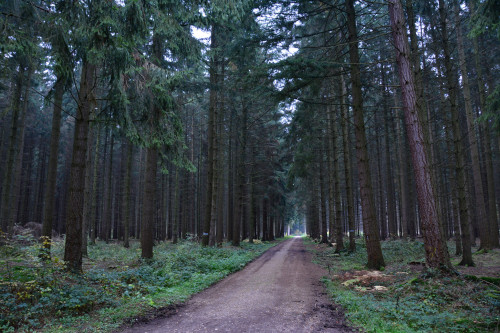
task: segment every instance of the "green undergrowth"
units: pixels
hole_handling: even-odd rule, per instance
[[[183,241],[175,245],[166,241],[155,246],[155,259],[146,262],[140,258],[140,244],[132,241],[130,249],[126,249],[120,244],[106,244],[100,241],[95,245],[89,245],[88,258],[84,258],[84,273],[80,276],[67,273],[62,262],[63,252],[63,240],[53,243],[53,254],[50,261],[44,262],[38,258],[40,245],[28,240],[17,240],[0,246],[0,332],[109,332],[131,323],[137,318],[153,316],[164,308],[184,301],[192,295],[206,288],[231,273],[241,269],[248,263],[278,242],[258,242],[254,245],[243,241],[240,247],[232,247],[228,244],[218,248],[204,247],[195,242]]]
[[[451,276],[444,276],[433,271],[424,269],[425,258],[423,244],[418,241],[382,241],[382,249],[387,266],[380,272],[367,271],[365,265],[367,261],[366,248],[363,241],[358,240],[356,253],[345,252],[335,253],[335,247],[329,247],[306,240],[314,254],[314,260],[329,270],[329,275],[322,280],[334,302],[343,306],[347,319],[354,325],[367,332],[498,332],[500,323],[500,289],[498,285],[498,277],[485,277],[462,274]],[[482,259],[481,254],[476,254],[474,260],[479,263]],[[485,261],[491,260],[489,256]]]

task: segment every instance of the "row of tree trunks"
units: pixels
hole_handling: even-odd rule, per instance
[[[8,233],[12,235],[14,223],[10,220],[11,216],[12,208],[13,179],[15,170],[16,157],[19,152],[19,146],[18,146],[20,127],[19,119],[22,112],[21,100],[25,77],[25,70],[23,66],[19,66],[14,93],[12,99],[12,107],[11,128],[9,144],[7,152],[7,164],[3,181],[1,210],[0,214],[1,224],[0,224],[3,231],[8,231]]]

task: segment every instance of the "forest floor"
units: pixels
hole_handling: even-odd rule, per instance
[[[357,251],[353,253],[343,251],[336,253],[334,247],[307,241],[309,249],[314,255],[314,261],[328,269],[328,276],[323,279],[329,294],[335,302],[344,307],[348,322],[366,332],[405,332],[500,332],[500,249],[495,249],[485,253],[474,248],[473,255],[475,267],[458,266],[461,256],[451,255],[452,264],[457,274],[443,275],[436,271],[426,269],[423,243],[421,241],[389,240],[382,242],[382,249],[386,265],[383,271],[366,270],[366,248],[362,240],[357,239]],[[450,254],[455,253],[454,242],[447,242]]]
[[[82,274],[72,274],[66,271],[62,258],[64,250],[64,239],[58,238],[53,241],[51,260],[45,261],[39,258],[41,244],[28,233],[9,238],[0,235],[0,332],[79,332],[111,332],[128,327],[135,323],[171,313],[178,305],[232,273],[239,270],[270,248],[279,244],[283,239],[270,242],[262,242],[258,240],[251,244],[244,240],[238,248],[225,243],[218,247],[204,247],[192,240],[180,240],[178,244],[159,242],[154,247],[154,260],[144,260],[140,258],[141,251],[139,241],[131,241],[130,248],[125,248],[121,242],[99,242],[88,246],[88,255],[84,258]]]
[[[165,318],[156,319],[147,323],[140,324],[124,331],[125,333],[182,332],[350,332],[356,331],[345,323],[343,312],[340,307],[333,305],[320,280],[328,272],[312,262],[312,254],[307,250],[301,238],[292,238],[269,250],[242,270],[228,277],[215,285],[191,298],[185,305],[170,309],[172,313]]]

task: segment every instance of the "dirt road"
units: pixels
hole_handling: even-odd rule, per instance
[[[319,279],[326,273],[319,267],[311,262],[311,254],[307,252],[301,238],[293,238],[271,249],[242,270],[230,276],[208,289],[194,296],[174,314],[166,318],[156,319],[151,322],[133,327],[123,332],[129,333],[178,332],[350,332],[354,331],[344,324],[343,313],[332,306]]]

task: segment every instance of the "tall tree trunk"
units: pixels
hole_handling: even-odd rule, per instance
[[[242,110],[240,126],[238,142],[239,152],[237,166],[237,182],[235,210],[234,214],[235,216],[233,228],[232,242],[233,246],[239,246],[241,237],[241,223],[246,224],[247,218],[245,208],[245,192],[247,179],[245,166],[247,153],[248,123],[248,109],[247,102],[244,97],[241,97],[241,112]]]
[[[23,164],[25,140],[26,118],[28,110],[30,89],[31,89],[31,78],[34,70],[29,66],[23,97],[23,105],[21,109],[20,120],[18,128],[19,132],[19,140],[17,143],[17,152],[14,170],[14,174],[12,192],[11,206],[9,222],[12,228],[16,222],[23,222],[19,220],[19,205],[21,190]]]
[[[228,169],[228,185],[227,208],[228,212],[227,231],[227,237],[228,241],[232,241],[234,220],[234,164],[235,166],[234,160],[235,158],[233,152],[234,147],[233,142],[233,133],[235,132],[233,127],[234,121],[234,111],[231,111],[230,118],[228,145],[228,161],[227,165]]]
[[[80,272],[82,268],[82,231],[83,207],[85,180],[87,141],[90,115],[95,101],[93,88],[94,90],[96,79],[96,65],[84,59],[82,70],[77,110],[75,120],[73,151],[69,181],[69,186],[67,198],[66,235],[64,260],[66,261],[68,269],[76,272]]]
[[[327,111],[327,116],[329,136],[329,140],[328,166],[330,168],[329,179],[330,188],[329,189],[329,217],[331,222],[330,225],[330,233],[332,241],[335,237],[336,248],[335,252],[339,252],[344,249],[342,219],[341,195],[339,166],[340,152],[337,146],[337,128],[330,110]],[[339,91],[341,91],[341,86]],[[331,157],[333,155],[333,160]]]
[[[153,259],[154,236],[156,203],[156,184],[159,152],[159,148],[153,137],[150,137],[150,141],[146,147],[146,161],[144,177],[144,183],[142,207],[141,230],[141,254],[142,258]],[[155,101],[155,97],[152,91],[147,91],[151,100],[151,108],[148,123],[151,135],[157,131],[160,120],[160,115],[162,111],[159,106]],[[154,32],[152,37],[153,43],[152,47],[153,51],[152,57],[152,61],[156,66],[160,66],[164,47],[162,38],[158,36],[157,32]]]
[[[383,96],[384,114],[385,112],[384,122],[385,144],[385,162],[387,170],[386,190],[387,196],[387,216],[389,231],[389,236],[395,239],[398,235],[397,226],[395,198],[394,178],[392,166],[390,147],[391,145],[389,125],[392,121],[392,111],[388,105],[389,98],[386,87],[385,68],[382,63],[381,70],[381,74],[383,90],[382,94]]]
[[[330,240],[331,242],[335,242],[335,236],[333,231],[335,230],[335,219],[333,218],[335,215],[334,196],[337,194],[334,185],[336,175],[333,168],[337,168],[338,173],[338,168],[336,164],[337,160],[338,153],[336,149],[335,143],[335,136],[333,132],[334,130],[335,123],[333,120],[333,108],[329,105],[326,110],[327,116],[327,129],[328,137],[327,156],[328,178],[328,208]],[[331,156],[335,154],[335,157]]]
[[[493,164],[491,143],[491,135],[490,131],[489,124],[484,124],[484,135],[485,157],[486,172],[488,188],[488,225],[489,245],[493,248],[499,248],[499,234],[497,218],[496,198],[495,185],[494,173],[493,168]]]
[[[42,227],[43,247],[43,255],[49,257],[50,253],[52,233],[55,208],[55,202],[57,178],[58,156],[62,109],[62,103],[64,91],[64,85],[62,80],[59,77],[54,86],[54,96],[51,137],[48,169],[44,197],[44,206]]]
[[[180,218],[179,211],[179,191],[180,193],[179,184],[179,174],[180,170],[177,166],[175,176],[175,182],[173,211],[172,238],[172,242],[173,244],[177,244],[178,240],[179,226],[179,216]]]
[[[451,269],[451,265],[446,244],[442,236],[439,218],[436,205],[435,192],[431,178],[427,155],[423,142],[424,136],[422,125],[417,114],[417,98],[415,90],[413,74],[409,60],[409,49],[404,20],[404,15],[400,0],[389,0],[389,9],[391,24],[395,46],[405,113],[405,119],[415,175],[420,217],[421,218],[425,244],[426,258],[427,263],[430,267],[439,268],[443,267],[447,270]]]
[[[349,240],[349,251],[353,253],[356,249],[355,236],[355,220],[354,203],[353,184],[351,168],[350,148],[349,121],[348,109],[346,106],[346,96],[347,94],[345,82],[343,74],[343,68],[341,68],[340,81],[340,90],[341,126],[343,142],[343,150],[344,172],[347,201],[347,212]]]
[[[349,34],[349,44],[350,64],[352,85],[353,103],[354,121],[356,141],[356,149],[361,197],[361,203],[363,211],[363,229],[367,248],[368,260],[367,267],[374,269],[380,269],[385,265],[379,238],[379,228],[376,216],[369,161],[363,111],[363,105],[360,74],[358,42],[354,4],[354,0],[346,0],[346,4],[347,22]]]
[[[324,149],[321,149],[318,157],[319,161],[320,193],[320,198],[321,220],[321,243],[329,244],[328,237],[327,219],[326,210],[326,192],[324,178],[325,180],[324,153]],[[324,142],[323,145],[324,147]]]
[[[203,227],[202,246],[212,245],[216,242],[214,238],[210,243],[210,236],[215,231],[213,226],[215,217],[213,213],[215,212],[216,192],[216,182],[214,178],[216,171],[216,148],[217,125],[218,101],[220,90],[219,85],[220,81],[219,77],[220,75],[219,71],[221,59],[221,55],[218,49],[219,45],[220,29],[215,23],[212,27],[211,42],[210,48],[214,51],[214,55],[210,59],[209,73],[210,79],[210,88],[208,124],[208,134],[207,139],[208,143],[207,178],[207,186],[206,203],[205,218]]]
[[[382,149],[382,135],[376,135],[375,141],[377,156],[376,163],[377,161],[377,172],[378,198],[379,205],[378,210],[378,218],[380,229],[380,239],[384,241],[387,237],[387,225],[386,200],[384,190],[384,186],[387,182],[384,182],[384,173],[382,169],[382,162],[385,156],[384,157],[385,150]],[[376,131],[378,132],[383,125],[383,121],[382,117],[379,112],[375,112],[374,118]]]
[[[103,227],[102,238],[105,242],[109,241],[111,227],[112,209],[112,203],[113,193],[112,189],[113,171],[113,157],[114,139],[114,135],[112,129],[110,131],[110,143],[109,148],[107,169],[105,183],[105,191],[103,215]]]
[[[157,172],[158,150],[156,147],[152,146],[146,148],[146,166],[144,184],[142,209],[141,228],[141,254],[142,258],[150,259],[153,258],[154,232],[155,205],[156,189],[156,176]]]
[[[268,223],[268,214],[269,198],[265,195],[262,202],[262,241],[267,241],[269,240],[269,236],[268,229],[269,228]]]
[[[96,240],[97,232],[97,220],[96,216],[97,210],[97,184],[98,180],[99,152],[99,145],[101,132],[99,124],[95,124],[97,133],[96,138],[94,154],[93,159],[93,178],[91,194],[90,199],[91,197],[91,203],[90,226],[91,227],[90,234],[90,240],[91,244],[95,244]]]
[[[216,223],[215,234],[215,242],[218,246],[222,246],[223,239],[224,235],[224,185],[225,183],[223,173],[224,175],[224,150],[222,149],[223,141],[223,123],[224,121],[222,112],[219,112],[219,119],[217,122],[218,131],[219,135],[218,142],[218,151],[217,164],[216,169],[218,174],[217,195]]]
[[[82,224],[82,255],[87,257],[88,230],[91,222],[90,222],[92,207],[92,189],[93,177],[96,177],[92,173],[93,169],[90,167],[92,163],[92,158],[94,154],[94,150],[98,148],[94,145],[95,128],[95,124],[91,124],[89,127],[89,131],[87,145],[87,149],[85,179],[84,202],[84,208]]]
[[[130,227],[130,216],[131,184],[131,180],[133,153],[133,144],[125,138],[127,148],[126,152],[127,160],[126,166],[124,183],[123,204],[122,206],[123,210],[124,239],[124,247],[129,248]]]
[[[7,165],[5,169],[5,174],[2,185],[3,185],[2,189],[1,220],[1,229],[8,232],[11,235],[13,231],[13,226],[10,222],[10,217],[12,197],[12,191],[13,177],[15,170],[16,152],[19,133],[19,115],[21,111],[21,99],[24,82],[24,70],[23,66],[19,66],[19,71],[17,74],[17,78],[16,87],[13,95],[12,106],[11,133],[10,134],[9,147],[7,151]]]
[[[446,9],[444,4],[444,0],[439,0],[439,8],[444,56],[444,61],[446,72],[449,98],[452,121],[452,130],[455,156],[457,181],[457,190],[459,209],[459,216],[462,232],[466,233],[470,228],[469,215],[467,211],[466,190],[465,155],[463,147],[462,136],[459,120],[459,115],[456,103],[457,98],[456,89],[456,78],[452,66],[449,48],[446,19]],[[470,237],[467,236],[462,246],[463,256],[461,264],[471,266],[473,266],[471,246],[470,241]]]
[[[479,156],[479,151],[473,117],[470,87],[463,43],[463,39],[460,22],[459,11],[459,5],[455,3],[454,7],[455,13],[455,19],[457,34],[457,42],[459,58],[460,69],[462,77],[463,90],[465,106],[468,135],[471,156],[473,180],[475,196],[476,214],[478,221],[482,221],[486,218],[486,214],[483,187],[482,184],[480,163]],[[462,249],[468,249],[462,252],[463,257],[461,265],[469,265],[473,264],[471,249],[470,225],[465,229],[462,225],[461,235]]]
[[[250,181],[249,188],[249,200],[248,204],[249,208],[249,221],[250,225],[249,232],[249,243],[253,243],[254,238],[256,230],[256,212],[255,183],[254,185],[255,177],[255,159],[256,151],[254,145],[252,148],[252,152],[251,159],[252,157],[251,166],[250,176],[249,183]]]
[[[490,225],[493,225],[491,210],[489,206],[493,206],[496,204],[491,205],[490,200],[492,194],[488,192],[488,205],[485,207],[488,209],[487,216],[483,221],[479,220],[479,225],[480,249],[489,250],[493,247],[491,240],[492,236],[490,233]],[[479,94],[480,109],[484,112],[486,105],[486,95],[485,86],[479,52],[480,52],[479,48],[478,37],[473,38],[474,57],[477,76],[477,82]],[[471,12],[475,12],[475,1],[468,1],[468,5],[470,6]],[[487,149],[485,140],[482,141],[485,149],[485,161],[487,164]],[[485,167],[486,171],[487,187],[491,179],[488,178],[487,166]],[[496,225],[495,232],[498,238],[498,226],[497,226],[496,217],[494,223]],[[488,129],[483,123],[482,127],[483,133]]]

